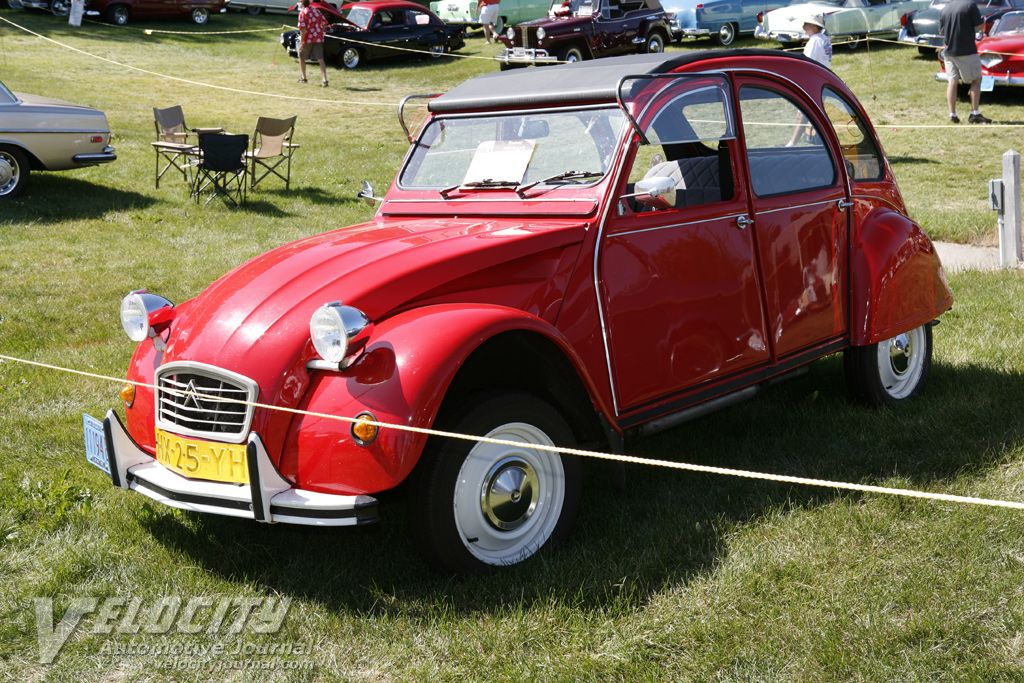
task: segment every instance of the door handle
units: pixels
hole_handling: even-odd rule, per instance
[[[840,212],[844,211],[848,208],[853,206],[853,201],[849,201],[841,199],[837,201],[837,206]]]
[[[745,215],[740,215],[736,220],[736,224],[740,229],[744,229],[754,223],[754,220]]]

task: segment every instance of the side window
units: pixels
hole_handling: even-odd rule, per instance
[[[822,104],[839,141],[848,172],[854,181],[870,181],[881,180],[884,174],[884,165],[881,160],[881,155],[870,132],[862,120],[846,100],[827,87],[823,93]]]
[[[740,90],[740,108],[746,145],[751,184],[754,194],[759,197],[767,197],[832,187],[838,179],[835,165],[816,127],[804,111],[790,99],[773,90],[747,86]]]
[[[728,146],[735,138],[733,120],[727,86],[723,80],[713,76],[700,81],[684,80],[668,85],[661,94],[653,99],[647,111],[656,111],[642,130],[650,144],[640,145],[635,154],[629,176],[630,187],[640,180],[658,177],[671,178],[676,191],[675,208],[729,201],[734,195],[733,171]]]
[[[407,13],[406,21],[409,26],[422,26],[431,24],[431,16],[427,13],[415,10],[409,10]]]

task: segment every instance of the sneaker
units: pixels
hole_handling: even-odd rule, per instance
[[[968,119],[969,123],[975,124],[977,123],[984,124],[988,124],[993,122],[979,113],[980,114],[971,114]]]
[[[954,114],[951,114],[949,118],[949,122],[953,124],[959,124],[960,120],[958,116]]]

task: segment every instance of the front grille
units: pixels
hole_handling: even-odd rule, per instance
[[[515,27],[515,35],[514,46],[529,49],[535,49],[537,46],[537,31],[536,27]]]
[[[158,427],[182,435],[214,438],[221,441],[242,442],[247,435],[252,417],[252,407],[241,402],[254,402],[257,396],[256,384],[247,378],[215,368],[192,363],[173,363],[159,368],[157,375],[156,423]]]

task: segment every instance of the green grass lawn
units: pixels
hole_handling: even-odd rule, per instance
[[[626,495],[616,493],[598,465],[587,470],[581,519],[567,547],[492,576],[453,581],[428,571],[405,532],[403,492],[383,496],[384,522],[368,528],[327,530],[250,522],[176,511],[117,490],[82,457],[81,413],[100,416],[117,403],[120,385],[2,361],[0,368],[0,681],[303,681],[1013,681],[1024,680],[1024,519],[1019,512],[630,467]],[[372,210],[353,199],[363,179],[386,188],[408,146],[396,118],[397,101],[406,94],[439,92],[496,66],[482,59],[396,63],[348,73],[332,68],[330,89],[295,83],[299,71],[270,32],[200,36],[186,23],[68,26],[44,13],[1,11],[7,18],[63,43],[144,72],[79,55],[0,22],[0,77],[10,88],[97,106],[107,112],[119,158],[114,164],[72,173],[34,175],[27,195],[0,205],[0,353],[114,377],[122,376],[133,348],[118,324],[117,307],[126,290],[144,286],[181,302],[236,264],[283,242],[369,218]],[[631,450],[632,455],[794,475],[1024,501],[1024,340],[1024,277],[1015,272],[951,274],[957,304],[935,331],[935,361],[924,397],[898,410],[864,410],[847,397],[840,357],[827,358],[755,400],[656,436]],[[986,182],[1001,173],[1000,154],[1015,145],[1016,129],[938,126],[945,121],[943,86],[931,80],[937,65],[908,49],[874,46],[834,57],[834,68],[861,98],[873,119],[913,215],[934,238],[983,243],[994,239],[994,215],[987,210]],[[191,205],[184,183],[171,180],[153,188],[152,106],[183,105],[190,123],[250,133],[257,116],[299,116],[292,192],[273,185],[254,194],[244,210]],[[52,598],[55,623],[78,597],[160,600],[287,598],[292,604],[280,632],[97,633],[97,614],[88,614],[52,664],[41,664],[35,598]],[[195,670],[137,648],[221,644],[229,653]],[[292,17],[216,15],[202,32],[276,27]],[[985,114],[1000,121],[1020,121],[1013,92],[983,99]],[[276,645],[290,648],[273,671],[210,668],[226,664],[274,664],[260,649]],[[498,51],[474,34],[462,54],[486,56]],[[146,35],[142,27],[191,33]],[[130,646],[134,654],[110,653],[111,646]],[[213,89],[156,75],[222,86]],[[695,41],[672,50],[708,47]]]

